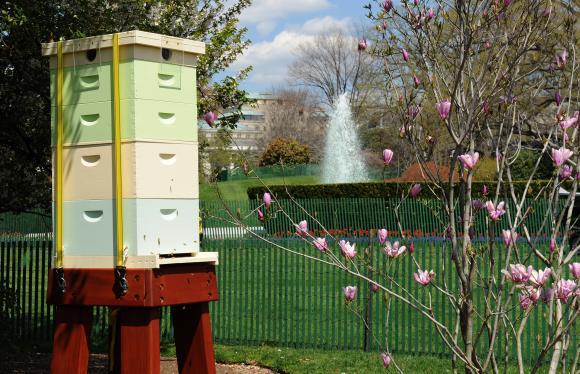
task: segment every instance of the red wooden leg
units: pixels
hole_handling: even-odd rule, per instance
[[[89,339],[92,322],[92,308],[89,306],[63,306],[56,306],[55,324],[53,348],[51,359],[51,374],[85,374],[88,370],[89,346]]]
[[[179,371],[180,374],[215,374],[216,371],[211,329],[211,324],[208,303],[198,303],[194,304],[180,305],[172,307],[172,311],[176,349]]]
[[[118,327],[119,335],[117,341],[119,345],[119,372],[122,374],[160,374],[160,308],[121,308],[118,314]]]

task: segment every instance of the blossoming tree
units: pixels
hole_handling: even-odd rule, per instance
[[[451,288],[443,278],[420,263],[414,252],[414,243],[404,232],[401,222],[397,224],[398,237],[390,239],[384,228],[377,231],[376,240],[382,248],[385,261],[394,261],[403,256],[411,256],[417,270],[409,276],[431,296],[440,295],[448,300],[458,318],[450,322],[441,318],[430,305],[415,298],[388,273],[362,271],[370,266],[362,249],[325,231],[325,237],[314,237],[307,224],[321,224],[305,211],[303,217],[287,217],[295,222],[297,235],[326,256],[324,262],[369,283],[372,290],[384,292],[433,324],[441,340],[452,354],[452,367],[456,371],[460,360],[468,373],[500,372],[498,341],[502,336],[516,346],[518,371],[577,372],[580,350],[572,344],[580,303],[580,265],[576,260],[580,245],[569,241],[572,228],[580,218],[572,215],[579,180],[578,85],[576,2],[541,0],[444,1],[402,0],[397,6],[390,0],[381,0],[364,6],[376,29],[353,47],[361,53],[372,53],[383,60],[384,84],[398,108],[401,137],[421,165],[426,165],[434,147],[445,147],[449,152],[448,167],[459,174],[456,180],[451,172],[445,179],[428,168],[422,168],[428,184],[414,184],[401,199],[419,199],[427,192],[438,198],[444,209],[447,245],[441,251],[453,261],[451,271],[459,286]],[[538,311],[538,303],[546,303],[548,312],[543,316],[547,333],[538,340],[539,352],[530,367],[526,367],[522,355],[521,337],[526,328],[528,317]],[[511,166],[524,146],[533,146],[539,159],[522,189],[515,188]],[[477,192],[485,201],[476,198],[472,188],[474,172],[482,154],[495,155],[497,179]],[[547,202],[542,226],[549,234],[547,241],[531,233],[527,220],[531,213],[528,202],[542,199]],[[531,188],[543,154],[551,156],[556,171],[551,179],[542,181],[539,191]],[[276,197],[268,193],[258,211],[261,220],[267,220],[273,211],[285,214]],[[357,288],[346,284],[343,290],[346,303],[351,303],[357,298]],[[380,358],[385,366],[400,368],[386,347]],[[382,153],[386,169],[398,156],[388,149]],[[485,302],[481,305],[474,301],[474,288],[483,289]],[[428,110],[438,116],[434,129],[431,116],[421,114]],[[519,304],[520,313],[513,319],[512,304]],[[570,193],[562,199],[560,193],[562,186]],[[483,353],[478,345],[493,347]],[[232,219],[243,226],[243,222],[232,214]],[[475,233],[476,223],[485,230]]]

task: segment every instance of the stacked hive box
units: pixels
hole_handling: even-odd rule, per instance
[[[122,200],[122,229],[124,264],[128,267],[156,267],[165,256],[188,255],[193,259],[204,260],[199,254],[198,216],[199,212],[196,89],[196,59],[205,50],[204,43],[137,31],[118,33],[118,82],[121,150]],[[115,191],[116,179],[114,136],[115,132],[113,35],[100,36],[62,42],[63,81],[62,86],[62,207],[55,206],[56,214],[62,214],[62,258],[64,267],[112,267],[117,263]],[[43,55],[50,56],[53,159],[57,144],[57,43],[43,44]]]

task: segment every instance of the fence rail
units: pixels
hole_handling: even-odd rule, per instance
[[[278,165],[270,166],[256,167],[252,169],[253,173],[254,173],[262,178],[277,177],[310,176],[321,176],[322,172],[319,164],[301,164],[299,165],[288,165],[282,166]],[[370,168],[367,172],[369,180],[378,180],[394,178],[399,176],[399,173],[395,170],[391,170],[385,171],[381,168]],[[229,180],[244,180],[248,178],[242,168],[234,168],[220,173],[220,177],[222,181]]]

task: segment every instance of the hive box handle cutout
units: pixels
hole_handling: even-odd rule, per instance
[[[175,113],[169,113],[159,112],[158,114],[160,122],[165,125],[170,125],[174,124],[176,120],[176,116]]]
[[[159,85],[160,87],[175,88],[176,84],[176,82],[175,75],[171,74],[158,73],[158,77]]]
[[[176,154],[162,153],[160,153],[159,156],[161,163],[165,165],[172,165],[176,163],[177,159]]]
[[[177,209],[160,209],[160,213],[161,213],[163,219],[167,221],[171,221],[177,218],[178,213]]]
[[[84,155],[86,156],[81,156],[81,162],[84,166],[88,167],[92,167],[96,166],[99,162],[101,157],[100,155]]]
[[[99,88],[99,75],[97,74],[91,74],[93,75],[80,76],[79,81],[81,88],[86,90]]]
[[[83,213],[83,217],[87,222],[94,223],[98,222],[102,219],[103,215],[103,211],[101,210],[95,210],[93,211],[84,211]]]
[[[100,117],[100,115],[98,114],[88,114],[84,115],[81,115],[80,118],[81,125],[86,126],[92,126],[97,124]]]

